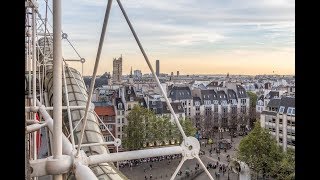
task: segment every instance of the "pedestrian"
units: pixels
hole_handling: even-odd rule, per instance
[[[150,174],[150,179],[152,179],[152,174]]]
[[[145,180],[147,180],[147,176],[145,174]]]
[[[220,157],[218,155],[218,161],[220,161]]]

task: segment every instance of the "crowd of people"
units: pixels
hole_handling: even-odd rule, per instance
[[[119,167],[123,168],[126,167],[130,167],[139,166],[140,164],[154,162],[158,162],[166,160],[168,160],[169,161],[166,163],[170,164],[171,162],[171,160],[175,159],[182,158],[182,154],[175,154],[173,155],[158,156],[156,157],[144,158],[131,160],[125,161],[121,161],[117,163],[119,163]],[[149,165],[150,169],[152,169],[152,164]]]

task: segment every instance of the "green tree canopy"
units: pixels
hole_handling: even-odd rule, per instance
[[[257,99],[258,98],[256,94],[252,92],[247,92],[248,97],[249,95],[250,103],[250,107],[254,107],[255,109],[256,105]]]
[[[177,125],[173,122],[170,122],[169,117],[165,116],[163,117],[157,116],[151,111],[147,109],[140,106],[135,106],[127,116],[128,125],[124,127],[123,146],[128,150],[132,150],[141,149],[144,144],[151,143],[157,145],[159,145],[170,140],[177,140],[182,141],[182,136],[178,129]],[[193,125],[191,120],[189,119],[184,120],[180,119],[181,126],[183,127],[186,136],[195,136],[196,129]]]
[[[269,134],[267,130],[263,129],[258,121],[254,124],[254,129],[245,137],[241,141],[239,145],[239,150],[237,153],[237,158],[241,161],[245,162],[249,167],[257,173],[268,174],[272,169],[275,165],[275,163],[281,161],[282,157],[281,148],[277,144],[275,139]]]

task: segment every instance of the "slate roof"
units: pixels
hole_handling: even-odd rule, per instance
[[[177,100],[188,99],[192,99],[191,92],[190,88],[186,86],[181,87],[175,86],[174,87],[173,86],[169,92],[169,99],[170,97],[173,101]]]
[[[279,106],[283,106],[285,107],[284,112],[285,114],[287,111],[288,107],[296,108],[295,107],[295,98],[291,97],[282,97],[280,102]]]
[[[217,95],[219,100],[221,101],[222,100],[228,100],[227,94],[224,92],[226,91],[220,90],[218,92],[217,90]]]
[[[201,105],[204,103],[202,102],[200,97],[193,97],[193,104],[194,106],[196,101],[200,102],[200,106]]]
[[[218,96],[216,92],[212,89],[208,89],[204,90],[201,90],[201,97],[202,101],[206,100],[210,100],[212,104],[213,102],[213,100],[218,100]]]
[[[272,99],[277,96],[277,97],[281,97],[279,95],[279,92],[277,91],[270,91],[266,96],[267,99]]]
[[[237,99],[237,95],[235,91],[231,89],[227,89],[227,93],[228,99]]]
[[[264,101],[264,95],[260,95],[262,96],[259,96],[258,100],[260,100]]]
[[[236,85],[237,93],[237,97],[240,98],[247,98],[248,97],[246,91],[243,87],[244,86],[238,85]]]
[[[271,99],[268,104],[267,107],[275,107],[279,108],[280,103],[281,99]]]
[[[175,113],[184,113],[184,110],[181,103],[179,102],[173,102],[171,103],[170,103]],[[169,109],[168,110],[166,102],[162,102],[163,107],[162,109],[162,113],[171,113]]]

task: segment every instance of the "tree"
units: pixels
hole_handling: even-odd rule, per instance
[[[129,150],[133,150],[140,149],[143,145],[143,143],[147,140],[154,140],[153,133],[150,133],[152,128],[152,124],[154,119],[154,114],[149,110],[140,106],[134,106],[130,113],[127,115],[128,125],[123,126],[124,135],[123,140],[123,147]]]
[[[257,118],[256,109],[256,105],[258,96],[254,93],[250,92],[247,92],[247,96],[248,95],[250,99],[249,112],[249,127],[252,128]]]
[[[192,120],[188,118],[187,117],[184,121],[182,118],[179,118],[180,125],[182,126],[183,130],[184,131],[186,136],[188,137],[190,136],[195,137],[196,131],[196,129],[192,123]],[[178,130],[180,142],[182,141],[182,136],[179,130],[178,129],[178,128],[175,124],[175,128]]]
[[[283,154],[283,157],[281,161],[275,163],[270,173],[273,178],[281,180],[294,180],[295,178],[295,158],[294,151],[290,149],[288,149],[286,153],[285,151]]]
[[[263,176],[270,174],[270,173],[277,162],[281,161],[282,155],[281,148],[277,144],[275,138],[272,137],[267,130],[261,127],[258,121],[254,125],[254,129],[245,137],[241,141],[239,145],[239,150],[237,153],[237,158],[241,161],[245,162],[258,176],[261,172]]]

